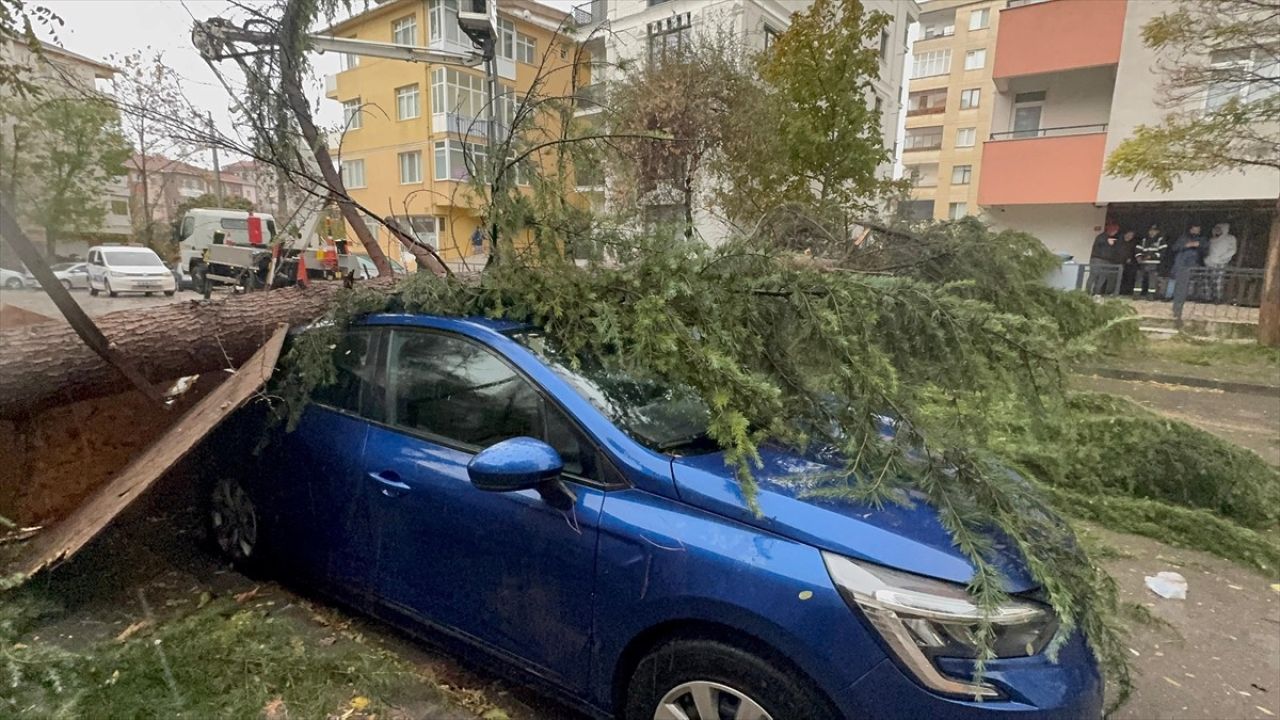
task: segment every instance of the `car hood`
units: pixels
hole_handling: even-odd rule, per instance
[[[105,267],[110,271],[134,274],[154,274],[156,275],[167,274],[171,275],[171,271],[165,266],[150,265],[109,265]]]
[[[880,506],[851,500],[808,496],[816,482],[814,475],[832,468],[775,448],[760,448],[763,465],[753,473],[757,482],[759,515],[749,508],[731,466],[726,464],[723,452],[674,459],[673,477],[680,499],[692,505],[815,547],[899,570],[958,583],[969,583],[974,568],[954,543],[934,508],[922,499],[913,497],[908,504],[887,503]],[[1001,572],[1006,592],[1019,593],[1036,589],[1037,583],[1031,578],[1017,550],[996,535],[994,555],[990,559]]]

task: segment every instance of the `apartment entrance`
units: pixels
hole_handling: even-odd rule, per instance
[[[1192,222],[1199,223],[1206,237],[1216,223],[1229,223],[1231,232],[1238,240],[1238,251],[1231,263],[1231,267],[1248,268],[1262,268],[1265,264],[1270,225],[1275,212],[1274,200],[1240,200],[1233,201],[1180,202],[1176,203],[1113,203],[1107,207],[1107,220],[1118,224],[1122,231],[1134,229],[1140,238],[1152,224],[1157,224],[1171,242],[1186,231]]]

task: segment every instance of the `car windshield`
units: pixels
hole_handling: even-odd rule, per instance
[[[56,272],[69,270],[80,264],[78,263],[59,263],[54,265],[50,266],[50,270]]]
[[[112,266],[154,266],[163,267],[163,263],[157,255],[153,252],[142,250],[119,250],[102,253],[106,264]]]
[[[691,388],[675,385],[637,371],[623,368],[622,363],[581,357],[576,364],[540,332],[517,332],[510,336],[532,352],[621,429],[636,441],[655,451],[679,454],[715,451],[718,447],[707,435],[709,416],[706,406]]]

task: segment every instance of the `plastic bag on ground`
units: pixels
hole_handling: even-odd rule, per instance
[[[1187,581],[1180,573],[1169,571],[1162,571],[1153,576],[1144,576],[1146,587],[1163,598],[1182,600],[1186,598],[1187,588]]]

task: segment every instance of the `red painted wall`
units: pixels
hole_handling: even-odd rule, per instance
[[[1126,0],[1050,0],[1045,2],[1008,8],[1001,10],[992,76],[997,79],[1118,63],[1123,35]]]
[[[1096,201],[1105,152],[1106,132],[1080,135],[991,141],[984,143],[978,197],[980,206],[1034,204],[1092,203]]]

